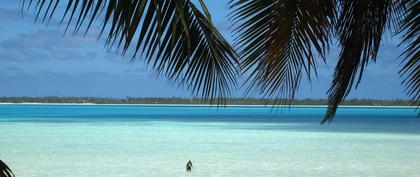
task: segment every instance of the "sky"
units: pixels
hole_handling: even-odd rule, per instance
[[[0,7],[0,46],[0,96],[84,96],[107,97],[192,97],[191,91],[170,84],[166,78],[157,76],[146,66],[142,58],[137,58],[134,63],[130,63],[130,56],[123,56],[105,48],[103,39],[97,39],[98,30],[93,29],[84,37],[80,34],[64,33],[64,25],[59,26],[55,19],[50,24],[34,21],[34,10],[20,12],[20,1],[12,0],[1,0]],[[400,67],[402,48],[398,48],[399,39],[391,38],[388,34],[383,41],[376,63],[370,62],[366,70],[362,81],[358,88],[350,93],[349,98],[398,99],[408,99],[404,92],[398,72]],[[327,58],[327,64],[320,62],[319,67],[319,76],[310,83],[304,77],[296,98],[327,98],[327,92],[332,80],[335,65],[337,61],[339,49],[333,45]],[[232,34],[227,16],[230,11],[227,4],[228,0],[205,0],[212,15],[213,22],[228,41],[232,42]],[[243,97],[245,88],[234,88],[232,97]],[[56,17],[60,17],[60,12]]]

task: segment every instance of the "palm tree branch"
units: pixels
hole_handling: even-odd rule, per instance
[[[393,4],[391,0],[358,0],[350,1],[342,0],[340,3],[340,14],[337,25],[337,34],[341,48],[338,62],[335,69],[334,76],[331,87],[328,91],[329,96],[328,109],[327,113],[322,122],[323,123],[332,121],[338,107],[338,106],[348,94],[352,88],[355,80],[356,80],[356,87],[360,83],[364,69],[367,65],[369,60],[377,61],[376,59],[383,33],[389,24],[389,20],[392,13]]]
[[[312,72],[316,73],[316,64],[315,55],[319,55],[324,59],[326,50],[329,45],[330,29],[335,17],[335,1],[304,1],[282,0],[277,1],[265,0],[232,0],[230,3],[233,10],[230,17],[234,24],[239,24],[234,31],[236,36],[235,41],[235,46],[239,46],[240,54],[243,59],[241,68],[243,68],[244,72],[251,71],[251,75],[246,79],[250,85],[247,90],[247,94],[254,90],[259,90],[264,97],[274,97],[278,100],[292,100],[299,85],[300,79],[304,70],[309,79]]]
[[[15,177],[15,176],[11,169],[1,160],[0,161],[0,176],[5,177]]]
[[[146,58],[146,63],[156,71],[158,75],[165,75],[171,83],[190,88],[194,95],[212,99],[217,97],[218,103],[230,95],[230,89],[236,85],[238,58],[236,52],[212,24],[210,14],[204,3],[200,0],[201,11],[189,0],[144,0],[134,1],[112,0],[105,1],[101,0],[38,0],[34,6],[32,0],[28,3],[24,0],[22,7],[35,8],[37,16],[50,16],[49,21],[56,12],[55,6],[60,3],[65,5],[64,14],[62,14],[62,23],[67,19],[66,31],[73,25],[74,34],[84,27],[86,33],[96,21],[102,20],[99,36],[106,33],[106,47],[121,49],[123,56],[127,52],[133,52],[132,62],[140,56]]]
[[[403,59],[403,66],[400,72],[401,76],[403,79],[402,83],[405,87],[406,93],[411,97],[413,105],[420,106],[420,62],[419,64],[420,56],[420,25],[420,15],[419,17],[420,9],[420,2],[413,0],[409,0],[405,3],[406,13],[402,18],[402,22],[400,26],[400,31],[397,32],[403,35],[404,37],[400,45],[407,44],[405,50],[401,56]]]

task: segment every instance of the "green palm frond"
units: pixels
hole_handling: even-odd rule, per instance
[[[101,33],[98,35],[106,34],[106,44],[110,47],[114,46],[124,54],[133,50],[133,59],[144,56],[148,65],[175,83],[186,86],[195,94],[207,98],[219,98],[218,101],[230,95],[230,88],[236,85],[236,78],[239,66],[243,73],[251,72],[246,82],[250,84],[246,92],[259,91],[264,97],[275,98],[275,102],[283,100],[291,104],[303,74],[310,80],[312,74],[317,74],[318,54],[324,62],[333,33],[337,37],[341,50],[334,74],[332,85],[328,92],[329,96],[328,111],[322,123],[331,122],[339,105],[353,88],[359,84],[366,66],[371,61],[375,61],[383,34],[388,27],[395,27],[403,37],[402,44],[407,44],[404,54],[403,67],[400,72],[408,94],[414,101],[414,105],[419,105],[420,94],[419,55],[419,2],[415,0],[264,0],[233,0],[229,2],[233,11],[230,16],[234,23],[235,45],[239,51],[242,59],[240,65],[235,51],[212,24],[210,14],[202,0],[198,0],[200,9],[190,0],[140,0],[136,1],[114,0],[24,0],[22,7],[35,9],[38,19],[43,21],[52,19],[60,4],[65,6],[61,21],[66,21],[66,31],[70,29],[74,32],[84,29],[86,33],[94,22],[102,20]]]
[[[318,55],[325,59],[325,55],[326,51],[329,47],[329,39],[331,31],[331,26],[335,18],[335,0],[329,0],[322,1],[304,0],[299,1],[293,0],[280,0],[276,1],[268,0],[232,0],[230,3],[233,10],[231,17],[234,23],[238,26],[235,30],[236,38],[236,45],[240,51],[240,55],[244,61],[241,62],[244,72],[251,71],[251,75],[248,79],[251,85],[248,90],[248,93],[255,88],[266,97],[275,97],[277,101],[282,100],[291,101],[294,97],[295,92],[298,88],[302,73],[304,71],[310,80],[310,73],[316,73],[317,64],[316,57]]]
[[[342,0],[340,3],[340,8],[339,17],[337,23],[337,34],[341,48],[339,59],[335,69],[332,85],[328,92],[329,94],[329,101],[327,114],[322,123],[331,122],[339,105],[351,90],[356,80],[356,87],[360,82],[365,68],[370,60],[376,61],[376,59],[383,33],[388,26],[393,7],[393,3],[392,0],[351,0],[353,1]]]
[[[406,3],[407,12],[400,27],[400,33],[404,36],[401,44],[408,44],[404,52],[401,56],[403,57],[403,66],[400,72],[403,79],[403,84],[406,88],[407,95],[408,95],[412,98],[413,104],[419,107],[420,105],[420,50],[420,2],[415,0],[411,0]]]
[[[73,31],[77,32],[82,29],[88,30],[95,21],[102,20],[101,35],[107,32],[106,43],[110,47],[115,46],[125,54],[128,50],[133,49],[133,60],[138,57],[146,57],[147,64],[163,75],[167,76],[169,80],[186,87],[192,90],[193,94],[202,96],[204,98],[216,98],[221,101],[230,95],[230,88],[236,84],[237,68],[237,56],[235,51],[212,24],[209,13],[204,3],[200,1],[204,14],[189,0],[140,0],[136,1],[116,0],[70,0],[66,1],[56,0],[36,0],[36,3],[31,0],[24,0],[23,8],[35,8],[37,15],[37,19],[50,20],[56,12],[57,7],[62,3],[66,7],[61,21],[67,21],[66,32],[73,23]]]
[[[14,173],[11,170],[4,162],[0,160],[0,176],[3,177],[15,177]]]

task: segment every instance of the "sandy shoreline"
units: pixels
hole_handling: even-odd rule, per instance
[[[193,107],[206,107],[211,106],[211,105],[203,104],[107,104],[85,103],[37,103],[32,102],[28,103],[0,103],[0,105],[70,105],[91,106],[93,105],[98,106],[102,106],[100,105],[109,106],[167,106],[171,106],[176,107],[174,106]],[[224,105],[219,107],[269,107],[273,106],[280,107],[306,107],[321,108],[325,108],[329,106],[327,105],[274,105]],[[372,105],[342,105],[341,108],[416,108],[416,106],[384,106],[376,105],[378,106]],[[217,105],[212,105],[214,107],[217,107]]]

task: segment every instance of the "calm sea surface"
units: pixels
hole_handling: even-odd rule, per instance
[[[253,177],[282,176],[345,177],[349,176],[408,177],[420,177],[420,119],[413,108],[367,108],[357,107],[340,109],[333,123],[329,125],[319,125],[326,108],[298,107],[279,109],[260,107],[239,107],[214,108],[195,106],[153,106],[101,105],[15,105],[0,105],[0,158],[13,169],[17,177],[145,177],[210,176],[218,177],[245,176]],[[185,165],[188,160],[193,161],[193,170],[191,174],[185,173]]]

